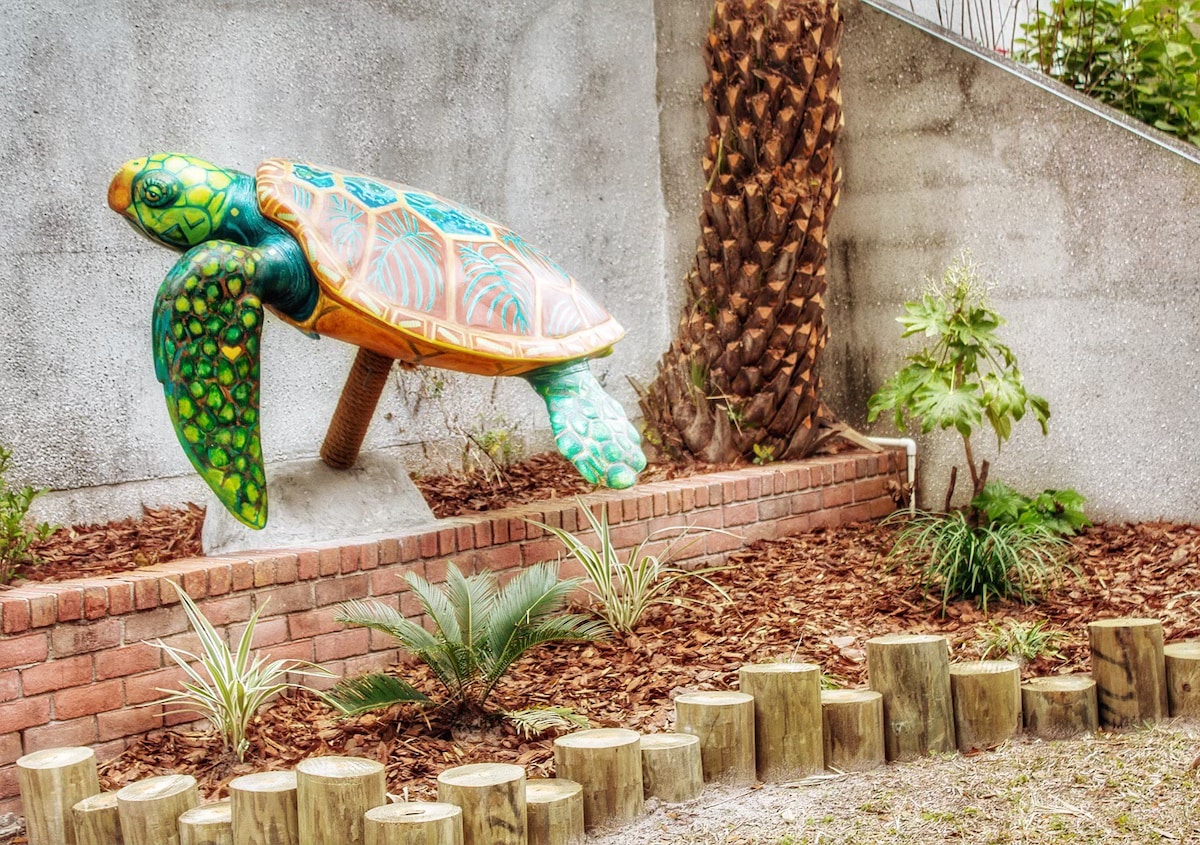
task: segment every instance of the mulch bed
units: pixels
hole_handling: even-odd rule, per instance
[[[1100,525],[1075,540],[1077,577],[1070,576],[1037,606],[994,602],[988,618],[969,602],[952,603],[944,616],[939,605],[919,594],[912,571],[886,565],[893,529],[869,522],[760,544],[731,556],[730,567],[713,578],[732,596],[729,604],[699,581],[684,584],[679,592],[697,604],[654,607],[633,636],[598,643],[544,647],[517,664],[497,690],[496,707],[566,706],[587,717],[594,727],[619,726],[649,732],[670,729],[673,718],[672,696],[679,691],[735,688],[738,668],[745,663],[784,659],[818,663],[831,680],[848,687],[865,684],[865,641],[890,631],[945,633],[958,660],[981,657],[980,633],[1000,620],[1044,621],[1069,636],[1056,659],[1043,658],[1023,667],[1025,676],[1088,671],[1086,622],[1099,618],[1129,615],[1160,617],[1169,641],[1200,636],[1200,527],[1174,524]],[[502,761],[526,766],[531,776],[552,775],[552,735],[527,740],[505,723],[483,730],[455,731],[442,713],[406,706],[355,718],[341,718],[311,693],[291,693],[264,710],[254,725],[252,751],[247,763],[233,764],[223,755],[218,740],[201,731],[170,731],[142,740],[102,770],[106,789],[166,771],[195,774],[207,794],[221,795],[229,779],[244,772],[291,767],[303,757],[335,753],[372,757],[386,764],[390,791],[428,798],[436,794],[435,775],[449,767],[473,762]],[[436,698],[441,693],[423,664],[400,670],[416,686]]]

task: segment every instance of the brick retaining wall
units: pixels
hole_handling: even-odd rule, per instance
[[[28,586],[0,592],[0,812],[19,811],[15,764],[20,755],[52,746],[92,745],[101,761],[119,754],[131,741],[151,730],[191,720],[191,715],[164,715],[162,705],[136,706],[162,698],[158,688],[174,688],[182,675],[146,639],[158,639],[193,650],[198,647],[169,581],[184,588],[215,626],[236,638],[255,609],[263,607],[254,643],[273,658],[297,658],[320,663],[339,676],[385,667],[399,658],[393,639],[362,629],[347,628],[333,620],[336,604],[351,598],[376,598],[414,617],[420,613],[401,576],[414,570],[434,582],[443,581],[447,559],[467,572],[487,569],[502,572],[554,557],[562,550],[557,540],[524,520],[534,520],[576,532],[586,522],[573,499],[548,501],[477,516],[442,520],[435,528],[391,537],[344,540],[277,551],[180,560],[113,576]],[[816,528],[882,517],[894,509],[887,482],[901,479],[906,460],[902,450],[873,454],[860,452],[654,483],[588,495],[582,501],[597,513],[606,509],[615,545],[627,550],[663,527],[689,525],[723,528],[739,535],[704,534],[683,553],[690,562],[714,561],[757,540],[784,537]],[[564,575],[583,574],[564,565]]]

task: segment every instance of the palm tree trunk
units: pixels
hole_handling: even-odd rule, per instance
[[[838,196],[841,173],[834,163],[833,147],[842,124],[839,43],[843,24],[837,0],[729,0],[716,4],[704,53],[710,76],[702,91],[710,130],[703,165],[709,183],[703,193],[696,266],[687,278],[688,298],[674,341],[660,363],[657,378],[641,396],[649,441],[671,453],[687,453],[712,462],[727,462],[742,456],[766,460],[801,457],[815,448],[822,424],[833,419],[820,400],[819,358],[829,335],[824,319],[825,264],[828,247],[827,226]]]

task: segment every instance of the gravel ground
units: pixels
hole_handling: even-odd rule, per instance
[[[862,773],[814,778],[800,783],[749,788],[708,787],[698,801],[682,805],[651,804],[645,817],[629,827],[589,837],[587,845],[831,845],[835,843],[891,843],[895,845],[946,842],[993,843],[1200,843],[1200,773],[1191,767],[1200,747],[1200,722],[1177,722],[1139,731],[1050,742],[1020,738],[992,752],[969,756],[945,755]]]

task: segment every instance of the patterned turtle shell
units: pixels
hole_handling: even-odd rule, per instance
[[[618,322],[553,261],[501,224],[443,198],[404,185],[304,163],[268,159],[257,170],[258,201],[263,214],[286,229],[299,243],[327,300],[323,310],[346,308],[408,338],[407,351],[395,355],[410,361],[499,374],[516,374],[556,362],[604,354],[625,333]]]

